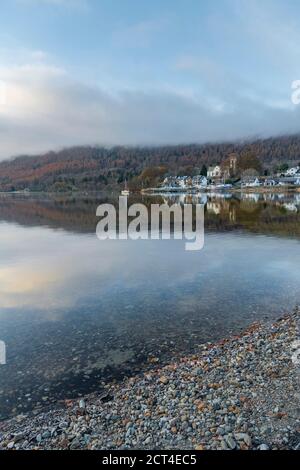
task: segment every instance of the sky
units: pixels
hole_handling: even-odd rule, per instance
[[[22,154],[35,154],[74,145],[151,145],[224,141],[300,132],[300,104],[292,104],[292,81],[300,80],[300,30],[299,26],[300,4],[299,0],[219,0],[214,2],[196,0],[1,0],[0,17],[0,160]]]

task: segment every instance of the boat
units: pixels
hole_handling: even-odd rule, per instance
[[[124,196],[129,196],[130,194],[130,192],[127,186],[127,182],[125,179],[125,189],[121,191],[121,195]]]

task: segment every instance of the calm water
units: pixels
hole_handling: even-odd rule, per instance
[[[185,252],[184,241],[98,241],[95,235],[97,205],[102,201],[116,201],[111,195],[95,198],[0,196],[0,338],[7,344],[7,366],[0,366],[0,418],[28,410],[37,405],[48,405],[56,400],[102,389],[103,382],[142,370],[158,359],[163,362],[179,354],[195,350],[198,344],[237,332],[254,320],[277,317],[300,303],[300,195],[283,195],[203,196],[201,200],[206,204],[206,224],[205,247],[201,252]],[[180,202],[189,202],[191,198],[180,196]],[[153,201],[149,196],[142,201],[147,204]],[[177,198],[168,198],[173,203]]]

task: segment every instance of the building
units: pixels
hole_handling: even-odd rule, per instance
[[[237,174],[238,166],[238,155],[234,153],[232,153],[228,155],[228,156],[221,164],[221,169],[222,177],[224,180],[229,179],[233,177]]]
[[[198,189],[207,187],[207,177],[200,175],[192,177],[188,176],[170,176],[165,178],[162,183],[162,188],[167,189],[167,188],[175,190],[187,190]]]
[[[215,181],[226,180],[232,178],[237,175],[238,171],[238,156],[236,153],[232,153],[227,156],[227,158],[219,165],[209,167],[207,175],[208,177],[209,178]]]
[[[177,179],[178,186],[184,189],[186,189],[191,188],[193,184],[192,179],[191,177],[185,176],[181,176],[183,177],[179,177],[175,178]]]
[[[264,186],[276,186],[277,184],[277,182],[273,179],[266,179],[264,183]]]
[[[196,189],[206,188],[208,183],[207,178],[205,176],[199,175],[193,177],[192,182],[193,187],[198,188]]]
[[[219,165],[215,165],[217,166],[212,166],[208,168],[208,170],[207,174],[208,178],[215,179],[221,178],[222,176],[221,166]]]
[[[285,176],[297,176],[295,175],[300,174],[300,167],[299,166],[291,168],[286,171]]]
[[[176,187],[178,186],[177,182],[176,177],[170,176],[164,179],[162,186],[165,187],[169,187],[171,188]]]
[[[242,187],[258,187],[262,186],[262,184],[258,178],[257,178],[250,180],[246,182],[244,182],[242,183]]]

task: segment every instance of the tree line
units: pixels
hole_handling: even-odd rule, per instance
[[[82,146],[64,149],[60,151],[34,156],[23,155],[0,163],[0,190],[19,190],[26,189],[43,191],[47,190],[62,191],[78,189],[83,190],[96,190],[123,185],[125,180],[134,187],[140,187],[151,183],[167,174],[187,175],[204,174],[208,167],[223,162],[230,153],[236,153],[244,158],[254,159],[259,162],[259,172],[271,173],[279,169],[298,164],[300,160],[300,135],[295,135],[249,141],[166,146],[144,147],[132,147],[118,146],[109,148],[97,146]]]

